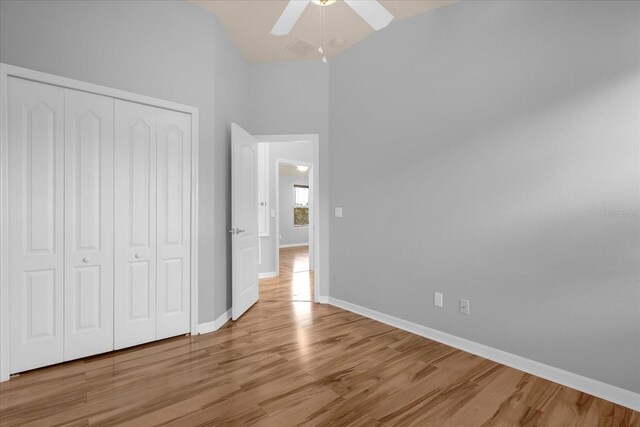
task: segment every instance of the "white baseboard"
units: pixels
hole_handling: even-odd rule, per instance
[[[264,273],[259,273],[259,279],[268,278],[278,277],[278,272],[262,272]]]
[[[330,302],[330,297],[326,296],[319,296],[318,301],[319,303],[324,304],[329,304]]]
[[[338,299],[329,297],[329,304],[415,334],[488,359],[493,361],[598,397],[640,412],[640,394],[573,373],[468,340],[421,325]]]
[[[230,309],[224,313],[215,320],[210,322],[202,323],[198,325],[198,334],[204,334],[216,331],[222,327],[227,321],[231,319],[231,309]]]
[[[207,322],[199,324],[198,327],[198,334],[204,334],[208,333],[213,332],[216,330],[215,325],[216,321],[210,321],[212,322]]]
[[[281,248],[287,248],[298,247],[309,246],[309,245],[308,241],[307,243],[302,243],[286,244],[282,244],[278,247]]]

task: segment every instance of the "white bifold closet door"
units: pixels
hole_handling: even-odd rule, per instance
[[[118,349],[155,340],[156,334],[156,155],[156,108],[116,99],[115,110],[116,123],[115,130],[115,258],[115,278],[114,348]]]
[[[70,360],[113,350],[113,200],[114,102],[113,98],[72,90],[65,90],[65,220],[64,343],[64,360]]]
[[[190,170],[191,120],[190,115],[124,101],[116,100],[115,201],[115,320],[114,345],[118,349],[188,332],[190,328]]]
[[[157,118],[157,232],[157,329],[156,340],[190,332],[190,269],[191,223],[190,219],[191,181],[191,115],[167,110],[157,109]]]
[[[12,77],[8,77],[8,134],[10,350],[10,372],[14,373],[190,332],[191,322],[191,115]]]
[[[64,89],[15,78],[8,78],[8,140],[9,169],[8,174],[9,202],[9,272],[11,308],[10,321],[10,372],[13,373],[63,361],[64,224]]]

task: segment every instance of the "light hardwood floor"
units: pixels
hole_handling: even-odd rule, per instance
[[[91,425],[174,426],[231,425],[287,426],[300,424],[341,426],[348,425],[489,426],[640,426],[640,414],[605,401],[365,318],[331,306],[311,303],[310,272],[292,270],[304,264],[305,248],[282,250],[282,277],[261,282],[261,300],[237,322],[229,322],[217,332],[195,337],[181,337],[29,372],[0,385],[0,424],[8,426]]]
[[[298,301],[313,301],[313,272],[309,271],[309,257],[308,246],[300,247],[284,248],[280,249],[280,276],[274,278],[264,279],[260,280],[260,298],[262,302],[273,301],[281,301],[285,302]]]

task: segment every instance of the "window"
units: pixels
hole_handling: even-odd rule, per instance
[[[294,226],[296,227],[309,226],[309,187],[306,185],[294,185]]]

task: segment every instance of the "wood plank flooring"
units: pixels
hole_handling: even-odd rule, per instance
[[[263,279],[260,282],[260,296],[262,302],[271,301],[282,301],[286,302],[297,301],[313,301],[313,272],[309,272],[309,257],[308,246],[299,247],[285,248],[280,249],[280,276],[275,278]]]
[[[310,284],[311,272],[304,270],[305,248],[283,249],[281,278],[261,281],[261,300],[237,322],[229,322],[217,332],[195,337],[180,337],[25,373],[0,385],[0,425],[5,426],[52,426],[57,425],[202,426],[225,425],[288,426],[292,425],[369,426],[395,425],[442,426],[640,426],[640,413],[391,327],[334,307],[310,302],[312,292],[301,284]]]

